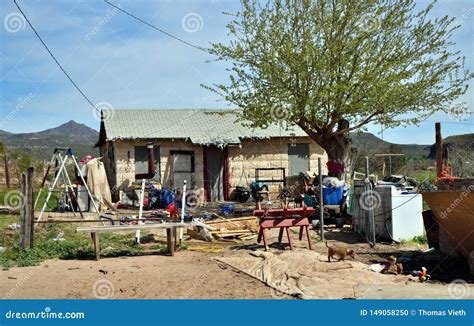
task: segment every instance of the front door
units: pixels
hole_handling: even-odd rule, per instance
[[[184,182],[186,180],[188,189],[192,189],[194,181],[193,179],[194,171],[194,152],[190,151],[173,151],[172,149],[171,153],[172,165],[172,175],[171,184],[172,188],[177,189],[182,189]]]
[[[297,175],[301,172],[305,172],[310,169],[309,158],[309,144],[302,143],[300,144],[288,144],[288,148],[289,170],[289,176]]]
[[[224,150],[215,146],[205,146],[204,149],[205,161],[206,163],[204,167],[205,171],[205,176],[207,179],[205,183],[207,187],[207,194],[208,200],[213,201],[221,201],[225,199],[224,192],[224,174],[225,154]]]

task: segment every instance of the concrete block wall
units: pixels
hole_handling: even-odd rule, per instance
[[[170,151],[177,150],[193,151],[195,159],[195,170],[193,183],[188,185],[193,189],[203,189],[203,151],[201,146],[190,143],[192,142],[181,140],[156,140],[152,141],[155,146],[159,146],[160,150],[160,172],[163,185],[169,187],[171,183],[171,168]],[[116,177],[118,188],[125,188],[135,180],[135,146],[146,146],[149,141],[137,140],[135,141],[118,141],[114,142],[116,169]]]
[[[243,140],[241,146],[233,145],[228,146],[229,160],[229,179],[230,193],[234,190],[236,186],[248,186],[255,178],[255,168],[276,168],[283,167],[287,177],[289,164],[288,155],[288,146],[291,142],[291,138],[271,138],[273,139]],[[171,171],[170,150],[185,150],[194,152],[195,168],[193,184],[189,186],[200,196],[204,197],[203,154],[203,147],[184,140],[177,139],[173,140],[156,140],[152,142],[160,148],[160,172],[163,185],[169,187],[171,182]],[[135,179],[135,146],[146,146],[149,140],[119,140],[112,143],[115,163],[114,170],[117,190],[127,188]],[[322,157],[324,174],[326,171],[327,156],[322,148],[307,137],[298,137],[295,143],[308,143],[310,151],[310,170],[317,173],[317,162],[318,157]],[[262,171],[261,178],[268,178],[281,179],[281,174],[274,171]],[[277,193],[280,187],[278,183],[270,184],[272,193]]]
[[[273,139],[249,140],[244,140],[240,146],[233,146],[229,147],[229,170],[230,178],[229,182],[231,191],[237,186],[249,186],[251,182],[255,179],[255,168],[285,168],[285,173],[288,177],[289,169],[288,144],[292,143],[290,138],[271,138]],[[318,172],[318,158],[321,157],[323,165],[323,172],[326,173],[326,168],[327,156],[323,149],[308,137],[298,137],[295,143],[308,143],[310,154],[310,171]],[[260,171],[260,178],[271,179],[281,179],[281,172],[273,171]],[[271,192],[277,192],[279,187],[277,183],[270,184]]]

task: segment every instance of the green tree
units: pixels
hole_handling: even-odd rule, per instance
[[[23,154],[19,156],[16,162],[18,168],[18,172],[20,176],[27,168],[32,166],[33,165],[33,161],[31,157],[25,154]]]
[[[417,124],[439,110],[448,112],[451,102],[467,91],[466,81],[474,76],[464,66],[464,58],[451,49],[453,31],[458,28],[449,17],[428,19],[433,3],[417,13],[413,0],[372,1],[368,0],[275,0],[262,3],[255,0],[242,0],[242,8],[227,26],[231,39],[228,44],[213,43],[209,51],[231,64],[229,71],[230,83],[205,86],[242,110],[234,112],[246,126],[264,128],[273,123],[299,126],[317,143],[325,149],[331,162],[342,163],[346,161],[351,145],[348,132],[362,128],[369,123],[381,123],[389,128],[410,124]]]

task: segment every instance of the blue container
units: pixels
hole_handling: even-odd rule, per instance
[[[323,204],[326,205],[341,205],[343,202],[343,187],[323,187]]]
[[[231,204],[225,204],[221,206],[221,214],[226,216],[234,214],[233,213],[233,205]]]

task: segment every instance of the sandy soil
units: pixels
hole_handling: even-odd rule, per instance
[[[244,256],[253,250],[262,250],[263,246],[254,239],[241,244],[225,245],[219,253],[189,251],[180,251],[173,257],[156,254],[133,257],[105,258],[99,261],[85,260],[47,260],[39,266],[16,268],[0,272],[0,298],[65,298],[69,299],[84,298],[171,298],[179,299],[208,298],[214,299],[263,298],[282,298],[261,282],[222,263],[215,262],[214,257]],[[366,264],[383,261],[389,255],[394,254],[399,257],[407,254],[412,257],[407,270],[428,266],[432,273],[451,278],[465,278],[448,260],[440,264],[437,258],[420,254],[427,246],[413,245],[407,247],[391,244],[379,244],[374,248],[359,241],[352,232],[328,231],[327,236],[329,242],[350,245],[356,252],[356,260]],[[271,251],[276,253],[288,250],[288,246],[276,244],[277,232],[272,230],[270,241]],[[314,243],[314,250],[324,255],[328,252],[323,242]],[[296,248],[307,248],[307,241],[297,241],[297,234],[293,234]],[[205,247],[207,243],[203,242],[198,246]],[[360,280],[366,284],[368,280]],[[422,261],[418,257],[424,257]],[[452,271],[452,275],[446,271]]]
[[[207,298],[271,298],[271,292],[264,284],[246,275],[237,272],[221,264],[222,268],[211,258],[222,254],[211,254],[187,251],[183,251],[172,257],[159,255],[119,258],[110,258],[99,261],[61,260],[49,260],[38,266],[18,268],[0,272],[0,293],[3,298],[65,298],[69,299],[88,298],[172,298],[180,299]]]

